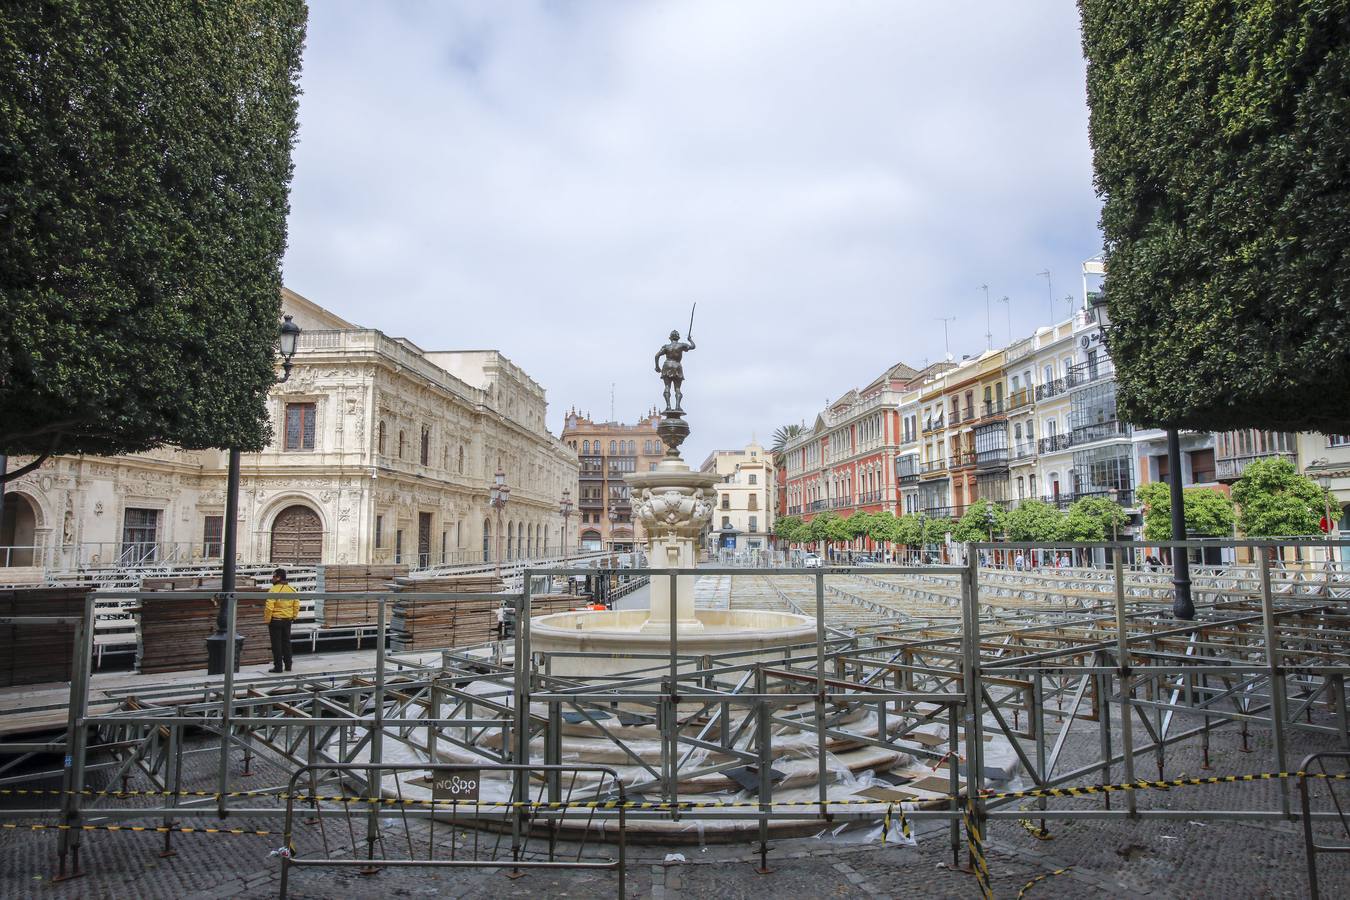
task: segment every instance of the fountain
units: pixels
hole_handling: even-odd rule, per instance
[[[534,618],[530,624],[531,651],[603,653],[606,658],[555,657],[551,674],[563,676],[615,675],[651,664],[631,654],[661,653],[674,645],[682,657],[745,651],[739,662],[755,661],[754,651],[764,651],[767,659],[774,649],[815,640],[818,629],[813,617],[765,610],[715,610],[694,608],[694,575],[652,577],[649,609],[570,612]],[[633,513],[645,528],[649,563],[652,568],[694,568],[697,563],[697,541],[713,515],[717,475],[692,470],[680,456],[679,448],[691,431],[682,408],[683,354],[695,348],[692,338],[681,342],[678,332],[671,331],[670,341],[655,355],[663,382],[666,407],[657,429],[667,451],[654,470],[625,476],[631,488]]]

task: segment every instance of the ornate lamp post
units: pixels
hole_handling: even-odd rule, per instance
[[[1326,528],[1327,545],[1326,554],[1328,572],[1333,568],[1333,554],[1332,535],[1335,525],[1332,515],[1330,500],[1330,492],[1333,481],[1329,473],[1320,472],[1312,478],[1322,490]],[[1329,459],[1313,459],[1309,464],[1308,468],[1316,468],[1330,465]]]
[[[610,524],[609,540],[611,553],[617,552],[616,547],[617,541],[615,535],[615,530],[617,525],[620,520],[620,515],[616,509],[610,508],[607,514]]]
[[[568,552],[567,542],[568,538],[568,521],[573,510],[573,502],[570,497],[570,489],[565,489],[560,503],[559,510],[563,520],[562,543],[563,568],[567,566]]]
[[[215,632],[207,638],[208,674],[223,674],[226,670],[226,652],[227,634],[231,608],[235,605],[237,538],[237,514],[240,477],[240,450],[236,446],[228,450],[228,468],[223,535],[222,581],[217,611]],[[289,380],[301,330],[288,313],[279,328],[279,348],[283,373],[276,381],[277,385]],[[235,635],[236,647],[242,649],[242,637]],[[237,651],[233,662],[238,666],[240,656]]]
[[[502,536],[501,519],[503,511],[509,501],[510,489],[507,485],[504,471],[500,469],[494,475],[494,481],[490,491],[490,504],[496,514],[496,547],[494,555],[496,560],[496,574],[499,579],[501,575],[501,548]]]

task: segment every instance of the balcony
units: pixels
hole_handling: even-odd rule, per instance
[[[838,496],[833,498],[829,501],[831,508],[849,508],[854,505],[851,494],[843,496]]]
[[[1038,498],[1043,502],[1054,506],[1061,510],[1064,510],[1071,506],[1075,499],[1074,495],[1070,493],[1062,493],[1052,496],[1043,496]]]
[[[1018,461],[1032,459],[1036,456],[1036,444],[1033,440],[1014,445],[1012,453],[1012,457],[1014,461]]]
[[[860,494],[859,493],[856,504],[860,506],[879,503],[883,502],[884,496],[884,491],[874,491]]]
[[[1114,368],[1099,361],[1092,361],[1078,364],[1069,367],[1065,379],[1067,386],[1071,388],[1092,383],[1114,374]]]
[[[923,423],[921,431],[926,434],[945,428],[944,420],[944,416],[940,415],[935,418],[926,418]]]
[[[799,504],[794,506],[789,506],[787,509],[787,515],[794,516],[800,515],[802,508]]]
[[[915,483],[919,480],[920,474],[918,469],[897,472],[897,479],[900,485],[911,485]]]
[[[1072,434],[1065,433],[1050,436],[1039,439],[1037,446],[1039,454],[1046,454],[1068,450],[1076,443]]]
[[[982,417],[986,419],[1006,416],[1005,401],[1001,398],[988,402],[984,402],[981,407]]]
[[[1038,401],[1047,400],[1064,393],[1067,388],[1065,379],[1060,378],[1035,387],[1035,399]]]
[[[1108,420],[1084,426],[1074,427],[1072,431],[1072,444],[1077,445],[1123,436],[1128,437],[1131,432],[1130,427],[1127,423],[1116,420]]]
[[[828,501],[824,500],[816,500],[806,505],[805,512],[816,512],[825,509],[828,505]]]
[[[1028,389],[1022,389],[1012,393],[1008,399],[1008,411],[1012,412],[1031,405],[1033,401],[1032,391]]]
[[[950,506],[939,506],[925,508],[921,510],[921,514],[929,518],[942,519],[947,519],[956,517],[956,511],[954,507]]]
[[[987,450],[978,451],[975,456],[976,470],[1007,469],[1009,460],[1009,452],[1007,448],[996,448]]]
[[[1292,452],[1273,451],[1228,458],[1216,458],[1216,479],[1220,482],[1232,482],[1241,478],[1248,465],[1257,460],[1275,458],[1288,460],[1292,463],[1296,463],[1296,454]]]
[[[1072,501],[1096,497],[1114,501],[1123,507],[1130,508],[1134,506],[1134,500],[1133,491],[1129,489],[1123,490],[1117,490],[1113,493],[1110,489],[1091,489],[1077,492],[1070,497]]]
[[[962,411],[960,418],[960,422],[965,423],[974,421],[976,417],[976,410],[972,407],[968,407]],[[954,418],[954,425],[955,423],[955,415]]]
[[[579,507],[583,509],[603,509],[603,500],[599,497],[590,497],[582,496],[579,500]]]
[[[929,476],[945,473],[947,467],[945,459],[937,459],[922,463],[919,468],[919,472],[921,476]]]
[[[975,454],[971,451],[965,451],[950,455],[949,464],[951,469],[956,470],[972,466],[975,462]]]

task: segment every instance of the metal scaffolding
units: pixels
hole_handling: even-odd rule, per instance
[[[501,827],[504,807],[516,837],[541,830],[614,837],[620,811],[635,830],[645,821],[722,823],[738,839],[755,841],[767,867],[770,831],[853,821],[940,820],[954,855],[990,822],[1026,818],[1029,799],[1039,820],[1120,817],[1216,820],[1297,818],[1291,740],[1296,735],[1325,750],[1350,748],[1344,679],[1350,671],[1350,574],[1333,565],[1285,568],[1271,553],[1291,547],[1311,560],[1312,550],[1350,542],[1181,541],[1163,546],[1245,547],[1257,557],[1252,566],[1192,567],[1196,619],[1173,619],[1169,575],[1142,564],[1140,545],[1125,541],[1055,546],[1110,562],[1064,572],[980,568],[981,551],[1036,550],[1033,544],[971,544],[959,566],[647,569],[640,574],[672,580],[682,575],[751,578],[763,595],[816,620],[815,640],[772,652],[689,654],[673,629],[664,652],[629,655],[629,671],[580,679],[553,674],[562,658],[588,654],[535,651],[531,642],[531,587],[537,579],[579,574],[572,568],[530,570],[519,593],[497,595],[515,608],[514,640],[423,654],[388,652],[386,608],[397,596],[381,593],[374,665],[316,675],[293,673],[239,683],[234,675],[146,682],[112,697],[115,709],[91,711],[89,681],[95,593],[76,621],[60,817],[58,872],[78,873],[83,825],[120,821],[284,817],[297,801],[317,820],[351,813],[329,800],[363,798],[374,817],[443,818],[447,808],[429,793],[407,794],[393,772],[450,765],[508,766],[507,792],[482,827]],[[1145,774],[1167,777],[1169,752],[1197,746],[1207,765],[1210,736],[1220,727],[1261,734],[1270,751],[1250,771],[1275,775],[1280,789],[1272,806],[1158,808],[1140,800]],[[912,802],[840,797],[829,760],[840,748],[898,749],[947,771],[940,796]],[[623,770],[623,810],[616,810],[613,780],[561,786],[567,741],[581,737]],[[183,756],[188,734],[204,731],[218,741],[213,789],[184,791]],[[789,745],[814,757],[813,796],[783,800],[776,765]],[[238,776],[259,755],[303,776],[300,799],[283,784],[244,791]],[[134,771],[154,786],[149,792],[91,791],[86,778],[96,767],[105,786]],[[996,742],[1015,753],[1017,785],[991,772],[987,753]],[[47,753],[58,743],[0,745],[0,753]],[[0,812],[10,820],[50,816],[50,809],[30,808]],[[417,594],[418,602],[451,602],[485,595]],[[730,782],[743,789],[713,800],[706,786]],[[321,594],[326,603],[370,600],[371,594]],[[635,748],[646,739],[660,743],[651,753]],[[474,817],[456,802],[457,822]]]

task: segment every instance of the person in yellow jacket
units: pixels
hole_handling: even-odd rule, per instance
[[[273,664],[269,672],[278,673],[292,670],[292,654],[291,629],[299,611],[298,593],[288,582],[286,569],[279,568],[274,571],[264,610],[264,623],[268,625]]]

